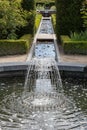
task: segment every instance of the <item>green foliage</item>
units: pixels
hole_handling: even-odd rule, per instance
[[[35,0],[37,4],[38,3],[44,3],[47,2],[45,3],[50,2],[55,2],[55,0]]]
[[[55,33],[56,31],[56,15],[54,14],[52,14],[52,21],[54,29]]]
[[[22,0],[21,4],[23,9],[29,11],[36,9],[35,8],[35,0]]]
[[[38,4],[37,3],[36,9],[39,10],[44,10],[44,5]]]
[[[17,37],[16,30],[18,30],[18,28],[25,26],[27,23],[23,14],[23,10],[21,8],[20,3],[21,2],[17,1],[12,0],[14,1],[4,0],[0,0],[0,39],[16,39]]]
[[[46,7],[44,6],[49,6],[50,7],[55,5],[55,0],[35,0],[36,2],[36,6],[40,5]]]
[[[86,55],[87,53],[87,41],[65,41],[63,44],[64,52],[67,54],[81,54]]]
[[[27,43],[26,40],[0,40],[0,56],[11,55],[20,54],[24,54],[28,52],[28,48],[29,48]]]
[[[62,35],[61,37],[61,41],[62,43],[66,41],[71,41],[70,37],[66,35]]]
[[[56,5],[55,3],[57,12],[56,15],[56,28],[57,36],[64,35],[68,35],[66,34],[70,35],[70,32],[74,32],[77,31],[75,32],[81,31],[83,23],[82,22],[80,10],[82,8],[82,4],[83,0],[56,0]]]
[[[52,10],[56,10],[56,6],[52,6],[51,9]]]
[[[29,12],[28,13],[28,14],[26,18],[26,19],[28,23],[27,25],[22,28],[21,29],[20,31],[21,35],[26,34],[32,34],[33,35],[34,34],[34,30],[35,18],[35,12],[33,11]],[[26,15],[26,14],[25,13],[25,15]]]
[[[32,41],[32,35],[30,34],[27,34],[23,35],[21,38],[20,36],[20,40],[26,40],[27,43],[29,48],[30,48]]]
[[[83,32],[82,30],[80,33],[73,32],[75,33],[71,33],[71,40],[74,41],[87,41],[87,30]]]
[[[40,24],[40,23],[42,16],[41,14],[36,14],[35,23],[35,32],[36,32]]]
[[[87,1],[84,1],[84,5],[81,11],[82,17],[84,21],[84,25],[83,25],[87,30]]]
[[[63,45],[64,52],[67,54],[81,54],[86,55],[87,53],[87,40],[85,41],[75,41],[68,36],[66,34],[65,36],[61,36],[61,40]]]
[[[28,33],[33,35],[34,34],[34,30],[35,16],[35,10],[34,12],[35,8],[35,0],[22,0],[21,4],[23,9],[24,10],[29,12],[29,16],[28,14],[26,19],[28,23],[23,29],[22,27],[20,32],[24,32],[22,33],[24,34]]]

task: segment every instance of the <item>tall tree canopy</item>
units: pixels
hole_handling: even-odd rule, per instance
[[[24,13],[22,9],[21,8],[20,3],[17,1],[2,0],[0,0],[0,39],[13,39],[17,38],[16,31],[16,30],[22,26],[22,27],[26,25],[27,23],[24,17]]]
[[[56,6],[57,12],[56,23],[57,27],[56,25],[57,31],[57,35],[65,34],[69,34],[68,35],[72,32],[78,31],[82,30],[83,22],[81,16],[82,18],[80,11],[82,7],[83,0],[56,0]]]

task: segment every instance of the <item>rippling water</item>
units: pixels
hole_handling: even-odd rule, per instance
[[[86,130],[87,128],[87,89],[86,84],[87,86],[87,80],[80,80],[64,79],[63,82],[63,87],[64,93],[58,93],[58,92],[57,88],[50,88],[54,94],[51,96],[50,94],[46,93],[44,95],[40,95],[40,93],[35,92],[36,90],[37,89],[33,87],[33,90],[27,90],[26,95],[23,95],[24,89],[24,79],[20,77],[21,78],[16,77],[18,78],[12,78],[10,81],[10,78],[4,79],[0,79],[0,129],[3,130]],[[43,106],[41,107],[39,106],[43,104]],[[30,103],[34,105],[32,105],[28,104]],[[57,91],[57,96],[56,94]],[[31,109],[30,107],[31,105]]]
[[[54,42],[48,42],[44,41],[46,42],[38,42],[35,48],[35,50],[34,57],[39,58],[50,57],[48,58],[52,57],[50,58],[54,57],[55,59],[55,51]]]
[[[42,20],[41,29],[40,27],[40,32],[38,33],[43,34],[53,34],[52,24],[50,20],[48,19],[49,20],[45,19],[47,20]]]

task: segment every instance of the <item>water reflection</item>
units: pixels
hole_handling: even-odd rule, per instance
[[[65,93],[69,98],[73,98],[73,100],[74,100],[77,107],[83,111],[87,113],[87,80],[85,79],[72,79],[68,78],[70,79],[66,79],[62,82],[64,82],[64,89]]]

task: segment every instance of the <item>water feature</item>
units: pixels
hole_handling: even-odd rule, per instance
[[[40,41],[42,42],[38,41],[35,48],[34,57],[40,58],[49,57],[49,58],[54,57],[54,59],[56,55],[55,54],[55,47],[53,42],[45,41]]]
[[[39,33],[42,34],[53,34],[53,30],[51,20],[49,19],[42,19],[42,21]]]
[[[86,107],[87,109],[86,103],[87,105],[87,93],[86,95],[87,90],[86,87],[84,87],[82,83],[77,80],[71,81],[71,79],[67,80],[67,79],[63,80],[63,84],[62,85],[61,78],[55,57],[55,52],[56,54],[55,48],[53,42],[47,42],[49,41],[41,42],[40,41],[36,44],[32,59],[29,63],[27,75],[25,82],[23,78],[14,78],[10,80],[6,79],[1,79],[0,82],[0,129],[3,130],[86,130],[87,128],[87,112]],[[85,85],[87,81],[87,79],[84,83]],[[81,102],[81,100],[83,101],[85,102]]]
[[[30,110],[30,108],[28,108],[29,105],[27,101],[31,101],[32,99],[28,99],[28,98],[25,100],[25,98],[23,94],[24,90],[24,78],[21,77],[17,78],[19,77],[15,78],[12,78],[10,81],[10,78],[5,79],[1,79],[0,77],[0,127],[3,130],[47,130],[86,130],[87,128],[87,90],[86,88],[87,84],[87,80],[85,79],[77,81],[79,80],[77,79],[64,79],[63,82],[63,86],[65,97],[64,96],[65,99],[57,97],[56,100],[61,103],[62,101],[63,104],[63,106],[61,106],[61,104],[57,108],[53,109],[49,109],[43,110],[43,106],[42,109],[38,110],[38,108],[34,110]],[[34,100],[33,100],[32,104],[38,105],[49,105],[53,103],[54,105],[54,98],[56,97],[50,97],[52,98],[52,102],[48,97],[48,95],[44,95],[44,96],[40,97],[41,95]],[[35,89],[37,88],[32,88],[31,90],[27,90],[26,94],[26,98],[27,97],[31,94],[34,99],[33,95],[36,90]],[[58,93],[58,92],[57,89],[53,88],[52,91],[56,91],[57,93],[57,94],[62,95],[62,93]],[[24,99],[25,101],[26,102],[22,103],[21,98]],[[44,97],[43,101],[42,99],[41,101],[42,97]],[[37,81],[37,85],[38,83],[40,81]],[[40,99],[38,102],[38,98]],[[51,84],[49,83],[48,83],[49,85]],[[63,102],[64,99],[65,102]]]

